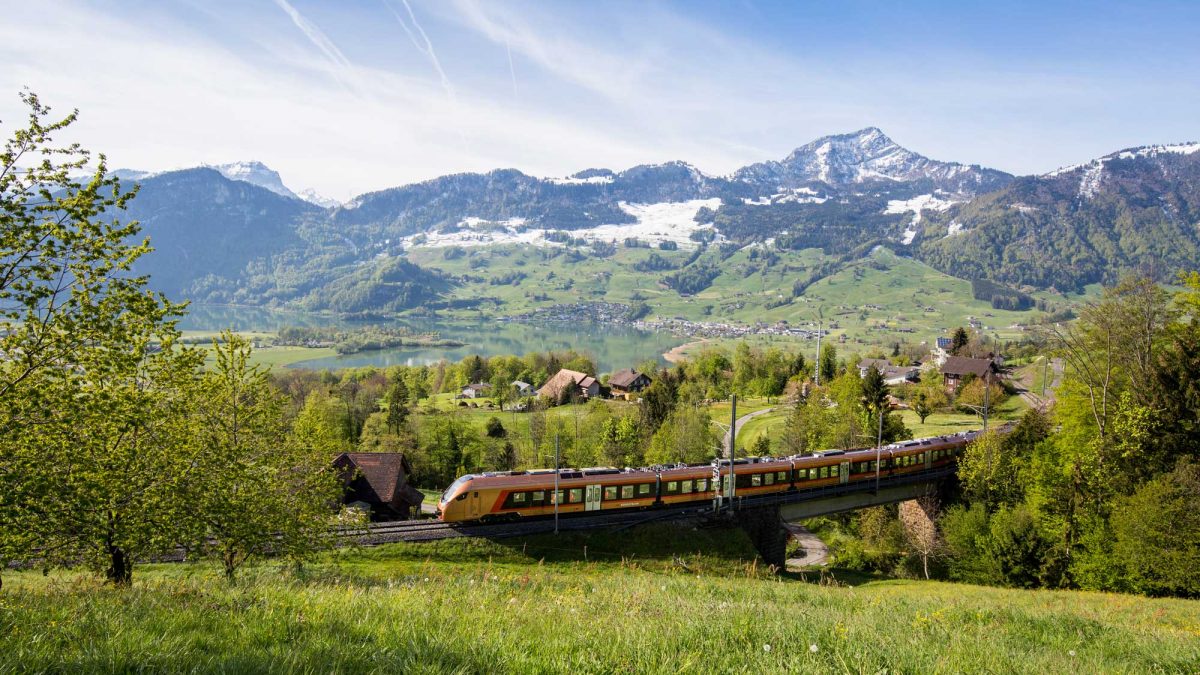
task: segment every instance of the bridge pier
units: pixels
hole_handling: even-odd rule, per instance
[[[736,513],[737,524],[746,532],[759,554],[766,563],[781,571],[786,568],[786,548],[789,535],[783,524],[780,507],[775,505],[739,509]]]

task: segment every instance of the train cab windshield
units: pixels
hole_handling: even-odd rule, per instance
[[[452,499],[457,489],[475,476],[467,474],[454,481],[444,492],[441,497],[440,502],[445,503]]]

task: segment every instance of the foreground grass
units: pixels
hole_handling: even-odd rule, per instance
[[[1031,592],[923,582],[865,581],[854,587],[826,587],[768,574],[755,565],[747,540],[737,531],[663,525],[614,535],[544,537],[496,542],[466,540],[388,546],[331,557],[299,574],[270,564],[251,569],[235,587],[223,583],[211,566],[181,565],[141,569],[134,590],[117,591],[76,575],[8,574],[0,602],[0,671],[377,672],[882,672],[982,671],[1025,672],[1195,672],[1200,666],[1200,602],[1069,592]]]

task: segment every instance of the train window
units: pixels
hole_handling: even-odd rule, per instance
[[[468,493],[467,492],[463,492],[455,499],[457,500],[461,500],[465,499],[468,495]]]
[[[685,494],[689,494],[692,492],[693,484],[693,480],[681,481],[681,493]]]
[[[809,480],[815,480],[820,477],[818,468],[811,468],[807,471],[809,471]]]
[[[764,485],[774,485],[774,473],[765,473],[763,479]]]
[[[704,492],[708,490],[708,479],[698,479],[696,482],[696,492]]]
[[[575,488],[569,490],[568,494],[568,498],[570,503],[578,503],[583,501],[583,488]]]
[[[839,466],[835,465],[830,467],[830,476],[833,477],[837,477],[839,474]]]
[[[545,491],[535,491],[531,493],[531,502],[534,504],[544,504],[545,500]]]
[[[753,487],[762,486],[762,474],[751,474],[751,486]]]
[[[634,497],[635,486],[631,485],[625,485],[621,487],[621,499],[629,499]]]
[[[618,486],[605,486],[604,488],[603,499],[606,501],[616,500],[618,497]]]
[[[676,494],[678,491],[678,481],[668,481],[665,492],[667,494]]]
[[[639,495],[650,495],[652,485],[650,484],[641,484],[637,486]]]
[[[527,500],[528,494],[524,492],[514,492],[512,495],[512,501],[514,505],[522,505],[526,504]]]
[[[787,471],[779,471],[776,475],[776,480],[779,482],[787,482]]]
[[[820,478],[829,478],[829,467],[820,467],[819,474]]]

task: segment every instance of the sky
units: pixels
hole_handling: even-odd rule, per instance
[[[279,171],[287,185],[343,200],[362,193],[454,173],[512,167],[537,176],[564,176],[589,167],[620,168],[682,159],[713,175],[778,157],[822,135],[878,126],[899,144],[932,158],[979,164],[1019,174],[1042,173],[1132,146],[1200,140],[1200,2],[1052,2],[665,1],[380,0],[0,0],[0,133],[7,137],[25,115],[17,94],[26,86],[59,112],[81,111],[68,137],[108,156],[110,166],[154,171],[256,159]]]

